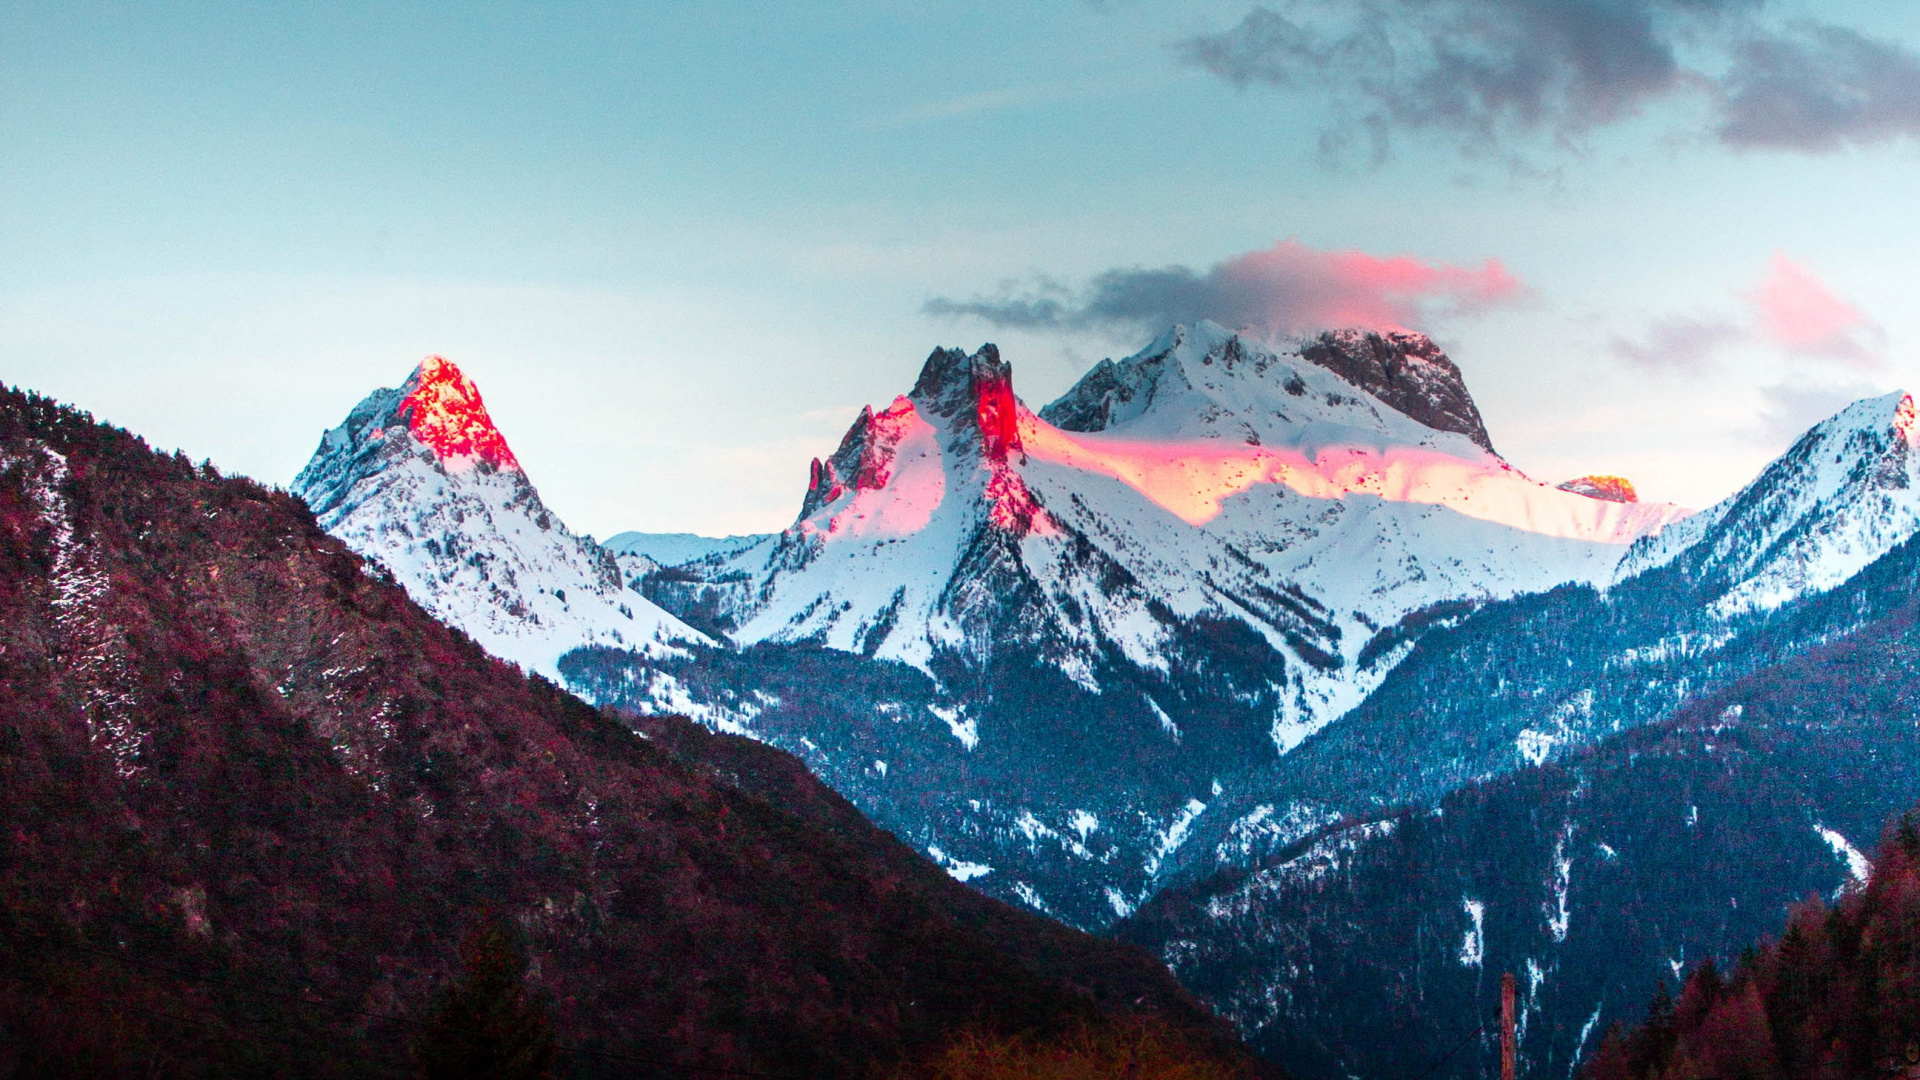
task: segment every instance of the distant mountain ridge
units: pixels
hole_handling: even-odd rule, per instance
[[[1217,815],[1198,822],[1180,874],[1199,873],[1292,843],[1306,832],[1347,815],[1427,802],[1459,787],[1557,757],[1600,738],[1661,717],[1702,693],[1853,628],[1846,609],[1818,627],[1791,623],[1792,601],[1838,587],[1920,529],[1920,462],[1910,451],[1912,401],[1897,393],[1855,403],[1813,428],[1739,493],[1629,548],[1616,581],[1602,589],[1576,584],[1500,601],[1430,631],[1368,698],[1291,753],[1228,784]],[[1379,760],[1396,760],[1395,770],[1371,768]]]
[[[640,556],[650,560],[658,567],[671,567],[721,554],[725,554],[764,540],[767,534],[755,534],[712,537],[690,533],[648,533],[629,531],[616,534],[602,542],[602,546],[620,556]]]

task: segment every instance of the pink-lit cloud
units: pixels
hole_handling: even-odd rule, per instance
[[[1797,355],[1830,358],[1861,364],[1880,363],[1884,334],[1880,326],[1855,306],[1837,296],[1808,269],[1776,253],[1767,275],[1748,296],[1758,313],[1758,328],[1766,339]]]
[[[1278,334],[1351,326],[1383,330],[1420,328],[1436,318],[1476,313],[1515,303],[1528,289],[1495,258],[1474,266],[1427,262],[1411,256],[1378,256],[1359,251],[1326,251],[1289,239],[1269,248],[1229,258],[1202,272],[1183,266],[1117,269],[1099,274],[1078,291],[1046,278],[1027,291],[1007,289],[998,297],[958,301],[937,297],[925,306],[930,314],[977,317],[1001,327],[1049,330],[1103,329],[1127,333],[1207,319],[1232,327],[1254,327]]]
[[[1885,333],[1878,323],[1856,306],[1838,296],[1808,268],[1776,253],[1759,285],[1741,295],[1752,309],[1746,317],[1668,316],[1654,320],[1639,337],[1613,336],[1608,347],[1624,363],[1643,370],[1696,375],[1710,370],[1718,353],[1735,346],[1769,345],[1797,358],[1834,360],[1855,368],[1878,366],[1884,359]],[[1797,420],[1801,411],[1787,410]]]

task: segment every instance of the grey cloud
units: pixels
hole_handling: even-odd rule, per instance
[[[1740,45],[1734,65],[1724,80],[1723,119],[1715,134],[1730,146],[1819,152],[1920,134],[1920,55],[1892,43],[1872,39],[1847,28],[1803,23],[1786,35],[1758,36]]]
[[[1254,327],[1277,333],[1338,326],[1366,326],[1380,329],[1418,325],[1437,315],[1473,313],[1521,299],[1527,289],[1495,259],[1477,267],[1425,263],[1406,256],[1382,257],[1355,251],[1324,251],[1288,239],[1269,248],[1238,255],[1201,271],[1186,267],[1113,269],[1096,275],[1078,292],[1045,277],[1029,289],[1007,284],[999,296],[960,301],[941,297],[928,301],[922,310],[933,315],[978,318],[1003,328],[1064,331],[1094,329],[1121,336],[1207,318],[1231,327]]]
[[[926,313],[941,316],[978,318],[997,327],[1028,330],[1103,330],[1121,334],[1207,318],[1229,325],[1248,325],[1264,315],[1237,284],[1225,279],[1219,268],[1204,275],[1182,265],[1157,269],[1115,269],[1098,275],[1077,295],[1046,279],[1028,289],[1009,284],[998,297],[959,301],[934,297],[923,306]]]
[[[1235,27],[1175,43],[1178,57],[1239,87],[1260,86],[1329,98],[1336,123],[1321,136],[1322,149],[1339,155],[1363,143],[1383,158],[1395,131],[1427,131],[1453,138],[1469,151],[1499,149],[1507,138],[1545,134],[1566,145],[1593,129],[1630,118],[1654,103],[1704,91],[1721,107],[1715,137],[1732,146],[1817,151],[1920,132],[1920,62],[1912,52],[1844,28],[1802,22],[1783,30],[1764,19],[1766,0],[1296,0],[1281,7],[1255,6]],[[1718,79],[1686,65],[1683,54],[1727,73]]]
[[[1719,350],[1750,336],[1747,330],[1724,320],[1668,317],[1653,321],[1643,337],[1637,340],[1617,335],[1610,338],[1609,349],[1617,358],[1630,365],[1644,370],[1696,374],[1705,371]]]
[[[967,317],[976,318],[1002,328],[1025,329],[1071,329],[1083,322],[1083,315],[1055,297],[1028,294],[1020,296],[1006,295],[996,299],[977,298],[969,301],[960,301],[939,297],[928,300],[923,307],[925,314],[957,318]]]

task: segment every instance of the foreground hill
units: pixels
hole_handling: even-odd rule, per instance
[[[1236,1060],[1237,1048],[1144,954],[1069,930],[973,893],[871,825],[783,753],[666,718],[633,729],[495,658],[427,615],[398,586],[324,532],[296,498],[149,451],[138,439],[43,399],[0,389],[0,926],[0,1072],[21,1075],[396,1075],[410,1071],[405,1048],[431,992],[447,978],[458,939],[484,909],[511,919],[529,941],[532,985],[551,1005],[567,1072],[624,1076],[666,1062],[806,1076],[859,1076],[866,1065],[935,1044],[964,1027],[1024,1029],[1129,1013],[1158,1017]]]

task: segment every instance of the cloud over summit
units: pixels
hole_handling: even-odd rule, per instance
[[[1477,267],[1429,263],[1407,256],[1381,257],[1358,251],[1323,251],[1289,239],[1270,248],[1232,257],[1202,272],[1185,266],[1107,270],[1077,290],[1047,278],[1022,291],[1009,286],[1000,296],[962,301],[936,297],[924,306],[929,314],[979,318],[999,327],[1035,330],[1097,330],[1123,335],[1207,319],[1232,327],[1255,327],[1271,333],[1294,333],[1347,325],[1387,330],[1422,326],[1435,317],[1478,312],[1514,302],[1525,294],[1525,286],[1494,258]]]

